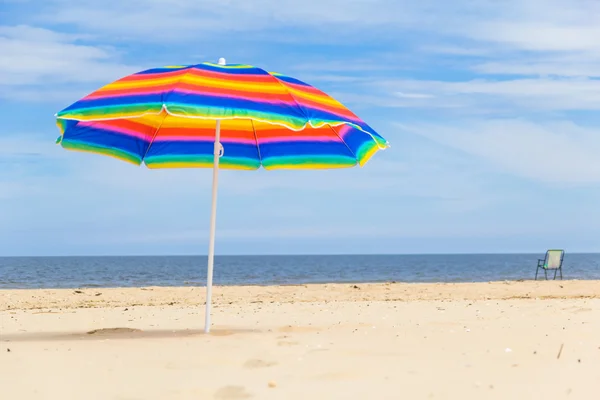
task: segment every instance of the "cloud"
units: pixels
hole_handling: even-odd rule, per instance
[[[401,125],[402,130],[426,137],[434,141],[476,157],[502,171],[532,180],[555,185],[594,185],[600,183],[600,128],[594,128],[579,126],[570,121],[553,121],[538,123],[515,119],[487,120],[464,121],[453,126],[432,124]]]
[[[11,102],[56,103],[68,104],[96,89],[99,82],[106,83],[142,69],[119,61],[120,55],[115,49],[109,46],[82,44],[82,41],[90,40],[89,35],[68,34],[43,28],[24,25],[0,27],[0,98]]]
[[[399,18],[384,10],[395,2],[389,0],[360,0],[349,3],[341,0],[327,0],[323,2],[308,1],[300,3],[289,0],[275,2],[268,0],[257,0],[251,3],[233,0],[216,7],[214,2],[205,0],[180,0],[168,2],[156,0],[131,0],[127,2],[108,0],[101,4],[88,0],[75,2],[60,0],[51,0],[37,7],[37,11],[25,19],[33,23],[51,25],[69,25],[95,33],[137,38],[148,41],[176,41],[192,42],[199,39],[197,35],[214,36],[235,32],[257,32],[285,27],[290,28],[310,26],[319,29],[323,23],[336,24],[350,24],[367,13],[371,16],[363,21],[363,25],[377,26],[382,23],[391,23]]]
[[[503,80],[477,79],[466,81],[442,81],[409,79],[405,80],[383,80],[369,85],[376,86],[383,97],[371,98],[379,105],[391,107],[401,107],[465,109],[469,112],[479,112],[486,110],[497,112],[532,110],[552,111],[561,110],[600,110],[600,80],[585,78],[540,78],[538,79],[519,79]],[[368,96],[362,101],[369,101]]]
[[[512,59],[486,62],[473,65],[470,68],[477,73],[491,75],[514,75],[537,76],[545,77],[550,76],[573,77],[600,77],[600,58],[595,57],[586,59],[572,55],[570,56],[538,57],[525,56]]]
[[[33,84],[46,85],[50,82],[56,84],[79,82],[95,82],[115,79],[127,74],[135,72],[137,68],[116,62],[117,54],[113,49],[106,47],[79,44],[75,43],[82,36],[64,34],[46,29],[21,25],[10,27],[4,26],[0,27],[0,52],[4,55],[0,60],[0,85],[28,85]]]

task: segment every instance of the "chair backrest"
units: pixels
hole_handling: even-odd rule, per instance
[[[548,250],[546,254],[544,266],[547,269],[557,269],[561,267],[564,255],[564,250]]]

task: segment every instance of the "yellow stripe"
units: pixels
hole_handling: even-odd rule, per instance
[[[256,83],[252,82],[237,82],[225,79],[204,77],[200,77],[193,75],[187,75],[180,81],[198,86],[211,87],[221,89],[228,89],[254,93],[275,93],[286,94],[285,90],[277,81]]]
[[[380,150],[378,146],[373,146],[373,148],[372,148],[366,152],[362,159],[358,162],[361,167],[365,165],[372,157],[378,150]]]
[[[162,128],[182,128],[187,129],[210,130],[214,132],[216,125],[216,121],[213,119],[185,118],[180,118],[171,116],[167,116],[162,124]],[[250,119],[233,119],[231,120],[223,120],[221,123],[221,129],[229,131],[233,130],[238,131],[248,131],[251,135],[252,129]]]
[[[287,165],[283,164],[281,165],[277,164],[273,166],[264,166],[265,170],[286,169],[300,169],[304,170],[319,169],[336,169],[356,167],[356,164],[327,164],[323,163],[321,164],[303,164],[297,165],[299,164]]]
[[[151,163],[145,165],[150,169],[159,169],[182,168],[213,168],[213,163],[202,163],[180,162],[166,162],[164,163]],[[220,165],[219,169],[242,170],[255,170],[259,168],[257,168],[242,166],[227,164],[224,163]]]
[[[130,81],[126,80],[113,82],[99,89],[98,92],[113,90],[122,90],[144,88],[149,88],[173,84],[180,82],[189,84],[199,87],[210,87],[220,89],[228,89],[251,93],[261,93],[286,94],[286,90],[277,81],[256,83],[250,82],[245,82],[241,83],[217,78],[200,77],[192,75],[183,74],[180,76],[150,79],[141,81]]]
[[[329,96],[325,95],[317,95],[307,92],[295,89],[291,87],[286,86],[291,94],[295,97],[305,99],[315,103],[320,104],[328,105],[334,108],[342,109],[343,111],[348,109],[340,102]]]

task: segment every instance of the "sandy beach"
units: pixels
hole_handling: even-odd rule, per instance
[[[600,281],[528,281],[454,284],[344,284],[256,287],[215,287],[214,292],[213,332],[209,335],[202,334],[204,288],[107,288],[44,290],[0,290],[0,399],[321,399],[443,399],[595,399],[600,385]]]

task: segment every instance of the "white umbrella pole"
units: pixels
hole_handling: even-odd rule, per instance
[[[212,199],[210,225],[207,278],[206,289],[205,327],[204,332],[209,334],[211,324],[210,319],[212,292],[213,271],[216,223],[218,179],[219,159],[221,155],[220,132],[220,127],[221,121],[217,119],[216,126],[214,148],[213,180],[212,187]]]

